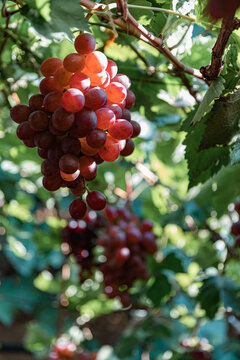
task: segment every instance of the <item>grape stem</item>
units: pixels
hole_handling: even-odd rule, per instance
[[[223,68],[224,63],[222,59],[223,59],[224,52],[232,32],[240,27],[240,20],[235,17],[234,18],[234,14],[226,15],[223,19],[221,29],[215,44],[212,50],[212,55],[211,64],[206,66],[201,67],[200,71],[205,78],[210,81],[217,79],[221,72]]]
[[[137,38],[152,46],[165,56],[174,67],[179,71],[187,73],[195,77],[205,81],[203,74],[198,70],[187,66],[177,59],[166,46],[163,42],[162,36],[157,37],[152,34],[143,26],[136,21],[134,17],[130,14],[128,10],[124,4],[123,0],[117,0],[117,9],[118,15],[122,15],[123,19],[113,16],[113,23],[125,31],[124,32]],[[101,16],[109,20],[109,16],[106,10],[109,12],[110,10],[110,6],[108,7],[105,5],[100,3],[96,3],[90,0],[80,0],[80,4],[85,7],[89,9],[97,12],[101,12]],[[109,5],[115,5],[114,3]]]

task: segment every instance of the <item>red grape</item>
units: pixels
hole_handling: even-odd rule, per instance
[[[27,105],[19,104],[13,107],[10,112],[10,115],[13,121],[19,124],[24,122],[27,121],[29,116],[31,112],[29,107]]]
[[[73,200],[69,207],[69,212],[72,218],[78,220],[76,219],[80,219],[84,217],[86,213],[87,209],[86,203],[82,200],[78,199],[74,199],[76,200]]]
[[[63,67],[59,68],[58,68],[54,75],[54,79],[57,85],[63,87],[64,87],[68,86],[70,78],[71,78],[72,74],[73,73],[68,71]]]
[[[59,163],[59,168],[65,173],[72,174],[76,172],[79,168],[79,158],[72,154],[65,154],[60,158]]]
[[[55,91],[57,91],[62,92],[64,88],[57,85],[55,81],[54,77],[47,77],[49,78],[45,78],[40,82],[39,87],[41,94],[46,95],[50,92]]]
[[[120,140],[130,138],[133,132],[133,128],[130,122],[124,119],[119,119],[115,121],[115,123],[111,126],[110,126],[108,130],[110,135],[116,139]]]
[[[57,58],[49,58],[42,62],[40,69],[43,76],[48,77],[54,75],[57,69],[63,66],[63,62],[61,59]]]
[[[81,72],[77,72],[71,76],[69,84],[71,88],[74,88],[82,91],[83,92],[87,91],[90,87],[91,83],[89,76]]]
[[[92,157],[86,156],[82,156],[81,158],[80,156],[79,164],[80,172],[81,176],[85,178],[87,180],[91,180],[94,178],[95,178],[97,171],[97,165],[95,161]]]
[[[85,33],[77,36],[77,37],[75,40],[74,45],[77,52],[81,54],[87,54],[92,52],[93,51],[94,51],[96,44],[96,42],[93,36],[87,33]]]
[[[34,137],[35,133],[30,126],[30,123],[28,122],[24,122],[20,124],[19,124],[16,132],[19,139],[24,140],[28,140]]]
[[[118,82],[122,84],[126,89],[127,91],[131,86],[131,82],[128,76],[124,74],[117,74],[112,80],[112,82]]]
[[[112,60],[108,60],[108,62],[106,70],[109,74],[110,75],[110,79],[112,79],[117,75],[118,69],[117,64]]]
[[[113,102],[114,103],[119,103],[125,100],[125,99],[127,95],[127,91],[125,87],[121,84],[117,82],[111,82],[107,88],[106,89],[106,93],[109,101]]]
[[[74,122],[74,114],[65,110],[63,107],[60,107],[53,113],[52,118],[52,123],[55,128],[60,131],[65,131],[69,130],[72,126]]]
[[[76,113],[75,119],[75,123],[78,137],[84,137],[90,132],[96,128],[97,124],[97,117],[94,111],[85,108],[81,111]]]
[[[134,93],[130,90],[127,91],[126,103],[125,107],[128,109],[130,109],[134,106],[135,102],[135,97]]]
[[[85,102],[85,98],[83,94],[80,90],[76,89],[70,88],[63,94],[62,99],[62,105],[65,110],[70,112],[75,113],[81,110],[84,106]]]
[[[50,112],[53,112],[61,106],[62,98],[62,93],[60,92],[55,91],[47,94],[44,99],[43,104],[44,108]]]
[[[75,155],[79,155],[81,150],[81,145],[78,139],[75,138],[70,136],[66,136],[68,137],[63,138],[61,142],[61,146],[62,150],[65,154],[67,153]]]
[[[42,106],[43,106],[43,102],[44,96],[41,94],[34,94],[36,95],[32,95],[29,99],[29,107],[31,111],[40,110],[41,110]]]
[[[131,124],[133,128],[133,132],[131,138],[135,138],[135,137],[139,136],[139,135],[141,131],[141,127],[139,123],[135,121],[131,121]]]
[[[95,129],[88,133],[87,137],[86,135],[86,140],[88,144],[88,145],[94,148],[98,148],[104,145],[106,141],[106,134],[103,130],[97,129]]]
[[[42,131],[46,129],[47,129],[49,120],[48,121],[48,116],[44,111],[38,110],[33,112],[32,112],[29,117],[29,124],[32,130],[37,131]]]
[[[88,54],[85,60],[85,64],[88,70],[92,73],[100,73],[103,71],[107,68],[108,62],[107,57],[101,52],[99,51],[95,51]]]
[[[107,96],[105,91],[99,87],[95,87],[90,89],[85,92],[85,106],[91,109],[96,110],[103,107],[107,104]]]
[[[122,149],[120,153],[122,157],[123,156],[128,156],[132,154],[134,150],[135,144],[134,146],[134,141],[133,143],[132,139],[127,139],[126,142],[126,144],[123,150]]]
[[[87,203],[91,209],[99,211],[104,209],[106,205],[106,199],[104,195],[100,192],[95,190],[90,192],[89,192],[86,198]]]
[[[46,149],[50,148],[53,144],[55,139],[54,136],[48,131],[47,130],[40,132],[36,133],[34,137],[34,141],[36,146],[42,148],[42,149]]]
[[[65,69],[70,72],[74,73],[82,70],[83,69],[85,64],[85,60],[84,56],[79,54],[80,53],[71,53],[64,58],[63,64]]]
[[[95,111],[97,118],[97,128],[102,129],[107,129],[112,125],[115,123],[116,117],[113,111],[110,109],[106,107],[105,108],[101,108]]]

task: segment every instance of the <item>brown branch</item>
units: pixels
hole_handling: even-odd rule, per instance
[[[201,67],[200,71],[205,78],[210,81],[215,80],[220,74],[223,68],[224,62],[222,60],[227,43],[233,31],[240,27],[240,20],[234,17],[234,14],[227,16],[223,18],[221,29],[215,44],[212,50],[212,55],[211,64],[207,66]]]
[[[113,17],[113,23],[125,31],[124,32],[137,38],[147,43],[155,48],[166,57],[173,66],[178,70],[180,70],[200,79],[204,80],[203,76],[199,70],[189,67],[184,64],[175,57],[168,48],[164,45],[161,37],[157,37],[152,34],[135,20],[128,10],[124,16],[126,17],[126,21],[119,18]],[[80,0],[80,4],[90,10],[101,12],[101,16],[109,20],[109,14],[105,11],[110,9],[111,8],[99,3],[96,3],[90,0]],[[119,9],[124,3],[120,0],[118,0]]]
[[[154,66],[151,66],[145,58],[138,50],[135,46],[134,44],[130,43],[129,44],[130,48],[135,52],[138,57],[145,65],[147,69],[151,75],[154,74],[156,70]]]

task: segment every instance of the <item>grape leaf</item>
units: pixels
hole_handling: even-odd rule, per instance
[[[130,8],[129,7],[129,11],[137,21],[143,25],[148,25],[151,21],[151,20],[154,15],[153,11],[144,9]],[[129,4],[151,7],[152,5],[150,1],[144,0],[129,0],[128,3]]]
[[[215,98],[219,97],[222,93],[224,89],[224,85],[225,81],[224,78],[220,77],[218,79],[214,80],[205,95],[201,103],[198,108],[192,121],[192,125],[194,125],[199,121],[200,121],[203,115],[210,110],[210,105]]]
[[[226,307],[231,307],[235,313],[240,313],[240,299],[239,295],[240,289],[230,278],[226,277],[219,276],[215,276],[207,279],[203,281],[203,284],[198,295],[198,299],[201,305],[201,307],[205,310],[208,317],[213,318],[221,305],[222,303]]]

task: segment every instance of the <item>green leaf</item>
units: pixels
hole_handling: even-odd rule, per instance
[[[129,8],[129,11],[138,22],[143,25],[148,25],[151,21],[151,20],[154,15],[153,11],[144,9],[137,9]],[[144,0],[129,0],[128,3],[129,4],[144,6],[151,7],[152,5],[150,1]]]
[[[201,305],[201,307],[205,310],[208,317],[213,318],[221,305],[223,304],[226,308],[229,307],[235,312],[238,313],[240,312],[240,288],[230,278],[221,276],[216,276],[207,279],[203,281],[203,284],[201,288],[197,297]]]
[[[234,143],[233,148],[231,155],[231,164],[234,165],[239,163],[240,161],[240,139],[236,139],[238,140]]]
[[[172,253],[168,253],[161,263],[160,264],[160,268],[173,271],[174,272],[184,272],[184,267],[182,263],[182,259],[179,257],[178,257],[176,252]]]
[[[214,80],[205,95],[201,103],[198,108],[192,121],[192,125],[194,125],[201,120],[203,115],[210,110],[210,105],[214,99],[215,99],[221,95],[224,89],[224,85],[225,81],[224,78],[220,77],[218,79]]]
[[[155,306],[160,306],[164,297],[170,294],[172,288],[166,275],[162,274],[158,275],[160,276],[157,276],[154,282],[147,292],[147,296],[150,298],[154,305]]]

